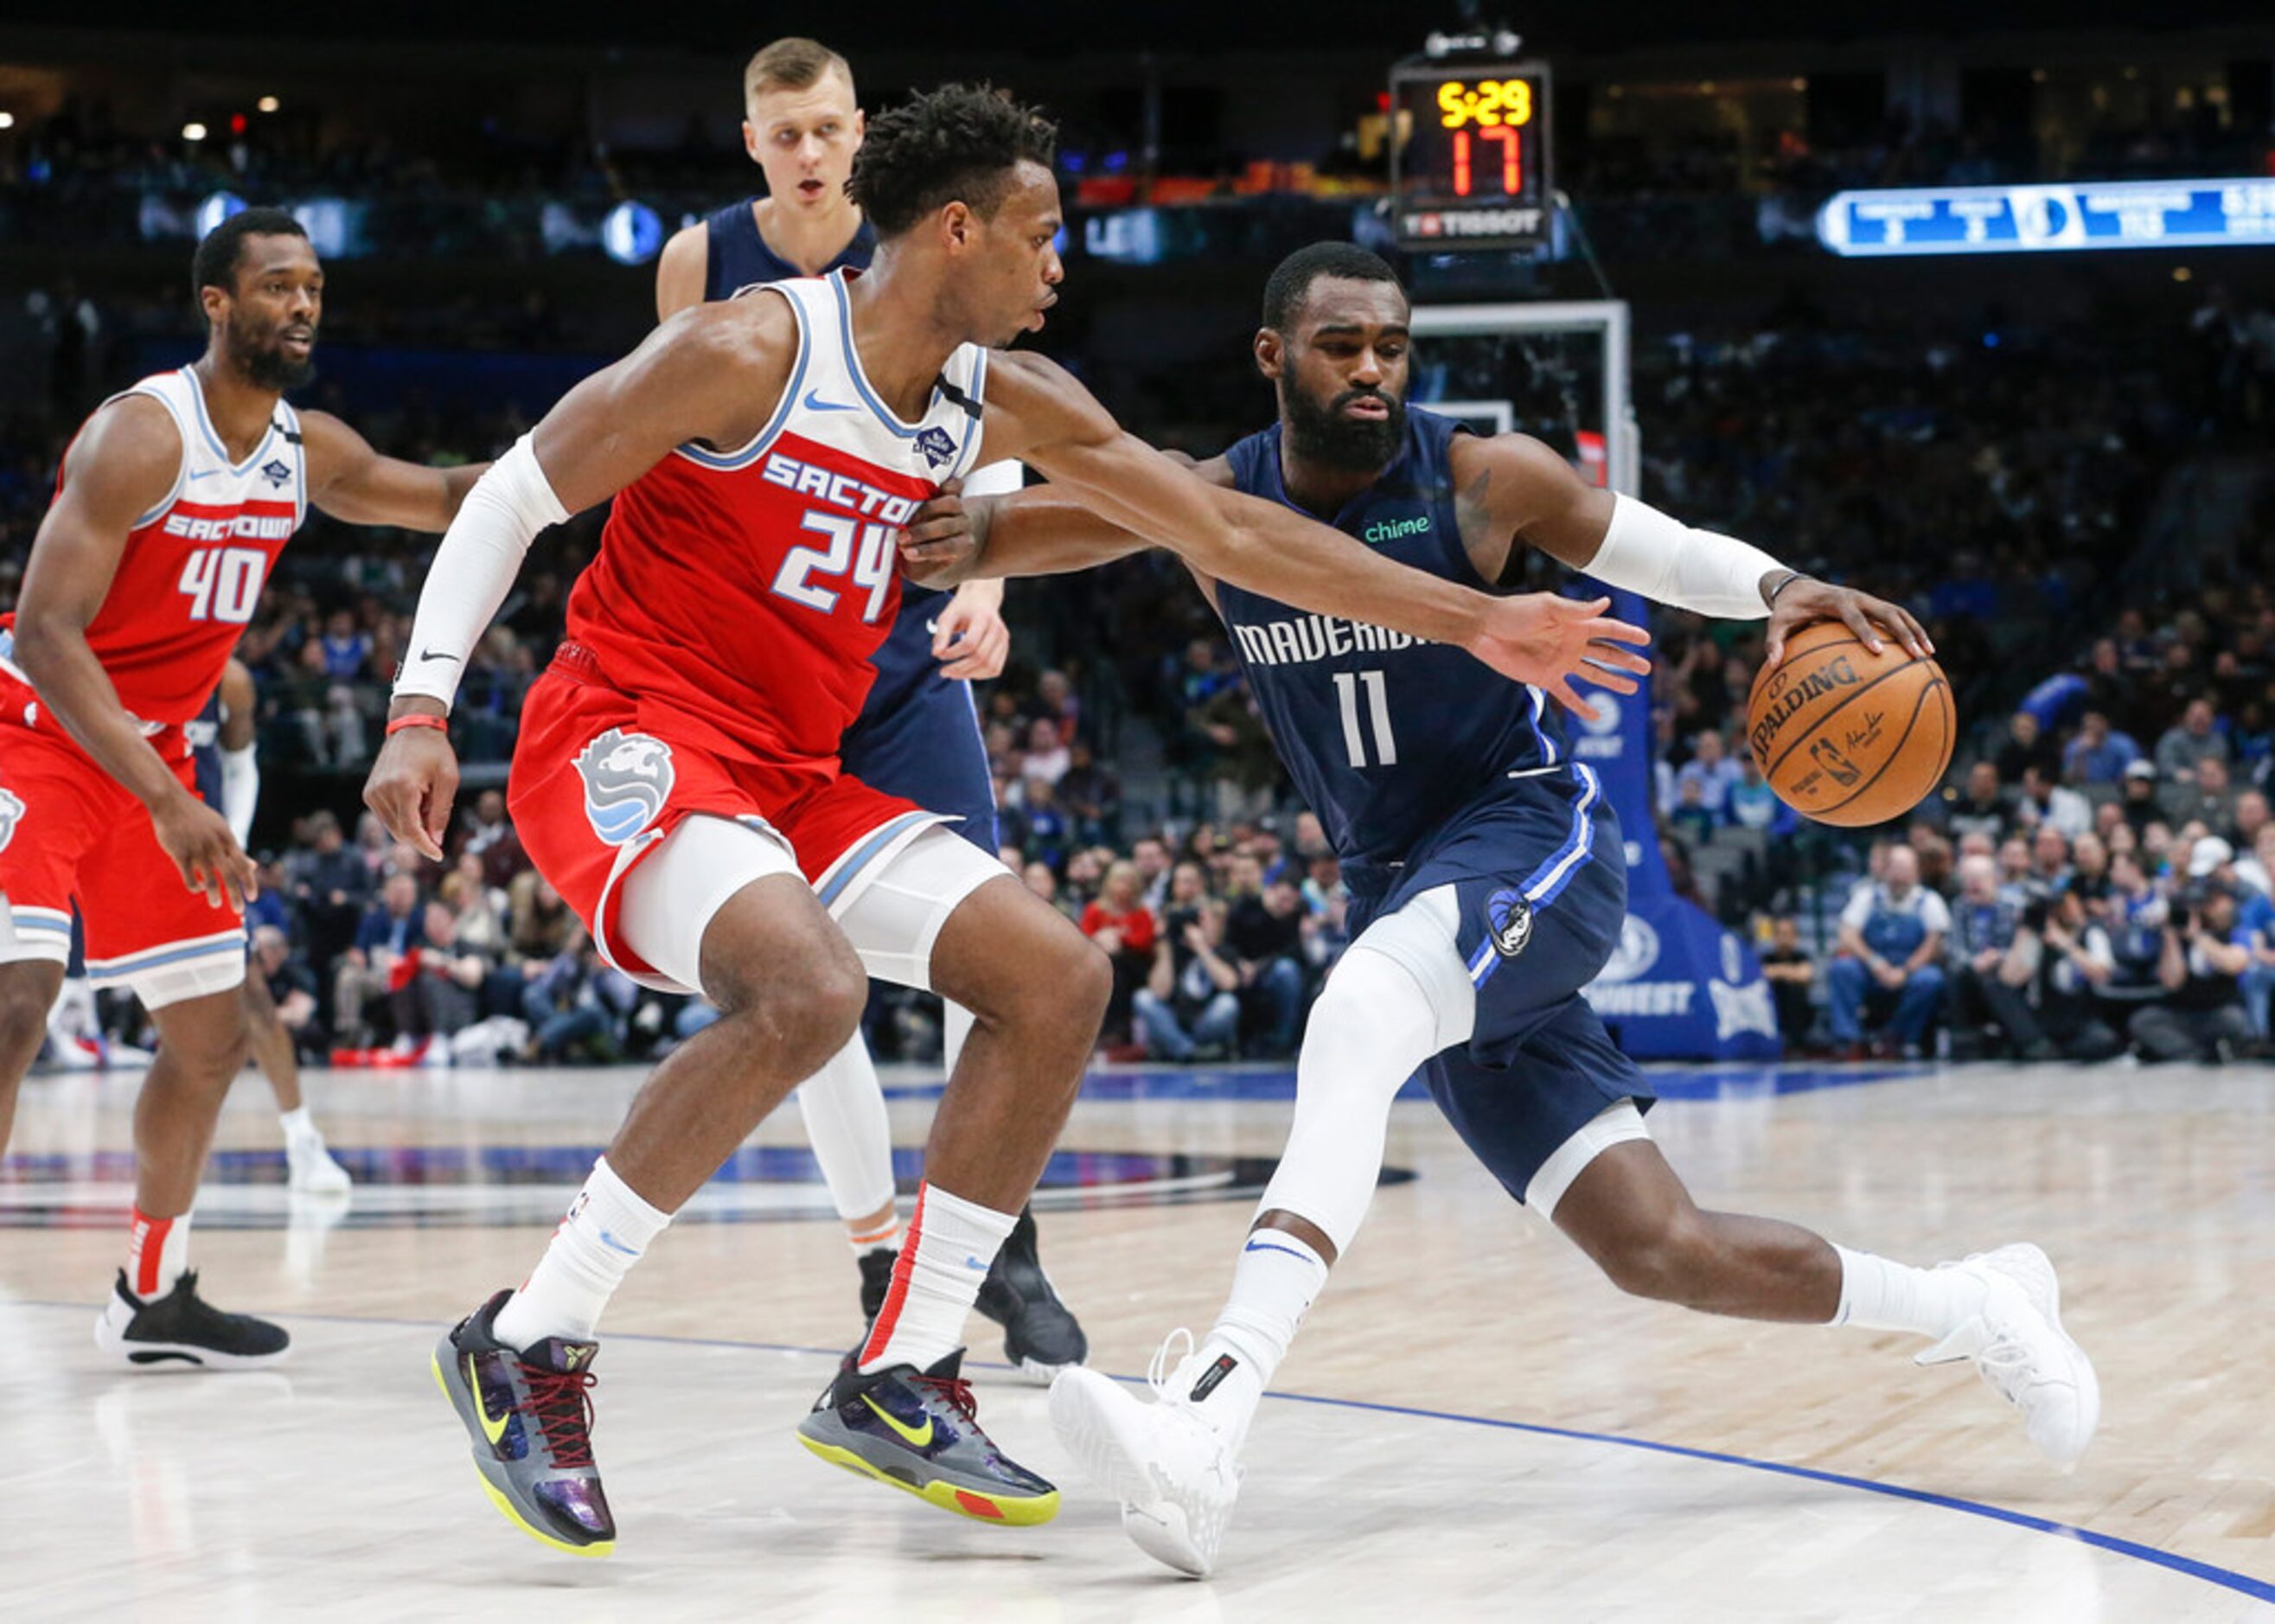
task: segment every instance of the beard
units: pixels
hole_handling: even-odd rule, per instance
[[[1323,408],[1299,390],[1283,388],[1281,393],[1281,412],[1292,448],[1301,458],[1343,472],[1377,472],[1394,461],[1403,446],[1408,415],[1403,400],[1375,390],[1345,389]],[[1388,410],[1380,420],[1347,416],[1343,409],[1355,400],[1370,397],[1382,400]]]
[[[283,349],[277,329],[254,333],[233,325],[229,329],[230,349],[246,379],[260,389],[281,393],[306,386],[316,377],[313,353],[306,359],[297,359]]]

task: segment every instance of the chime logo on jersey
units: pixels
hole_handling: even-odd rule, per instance
[[[0,789],[0,850],[4,850],[11,841],[26,808],[26,804],[20,797],[5,789]]]
[[[1534,921],[1532,905],[1518,889],[1505,889],[1495,893],[1488,899],[1486,915],[1493,948],[1504,960],[1515,957],[1526,948],[1532,936]]]
[[[670,747],[661,740],[645,734],[626,735],[621,729],[611,729],[593,739],[578,756],[575,764],[584,782],[586,812],[598,836],[608,845],[622,845],[640,833],[661,812],[675,779]]]
[[[926,429],[917,437],[916,444],[930,465],[937,467],[953,464],[958,450],[954,440],[943,427],[934,426]]]

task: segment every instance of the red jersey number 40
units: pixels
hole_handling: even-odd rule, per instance
[[[194,550],[188,555],[178,589],[191,600],[190,617],[193,621],[244,624],[250,622],[257,604],[268,555],[260,549],[236,548],[206,548]]]
[[[801,546],[789,550],[771,588],[776,593],[823,614],[834,613],[841,594],[824,581],[849,582],[856,589],[867,588],[868,599],[861,615],[864,621],[873,624],[883,614],[891,581],[896,526],[881,524],[865,524],[839,514],[812,510],[801,519],[801,528],[827,537],[827,547]]]

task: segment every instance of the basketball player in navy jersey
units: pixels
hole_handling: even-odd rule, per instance
[[[870,265],[877,238],[845,188],[865,126],[846,59],[812,40],[792,37],[768,43],[744,67],[745,147],[767,177],[767,194],[729,204],[673,236],[659,261],[658,319],[758,284]],[[877,679],[842,749],[844,770],[875,787],[960,820],[951,827],[992,857],[997,851],[993,782],[969,684],[1001,675],[1009,649],[1000,579],[968,582],[950,595],[906,586],[892,631],[873,658]],[[873,1320],[886,1297],[900,1243],[889,1118],[872,1060],[860,1035],[797,1093],[811,1141],[858,1260],[864,1318]],[[1086,1357],[1087,1338],[1042,1271],[1031,1207],[997,1255],[977,1307],[1005,1330],[1005,1358],[1029,1379],[1047,1382],[1058,1370]],[[1020,468],[1005,462],[973,471],[964,487],[973,494],[1018,489]],[[945,1065],[952,1074],[972,1017],[945,1004]]]
[[[1922,1362],[1973,1358],[1992,1385],[2021,1409],[2031,1441],[2065,1466],[2087,1446],[2099,1414],[2092,1366],[2061,1329],[2054,1272],[2038,1248],[2016,1244],[1929,1271],[1845,1250],[1787,1222],[1700,1210],[1646,1132],[1651,1090],[1579,994],[1605,965],[1626,916],[1621,834],[1593,771],[1570,755],[1561,719],[1539,691],[1492,682],[1459,651],[1291,608],[1194,571],[1230,633],[1277,749],[1344,863],[1354,939],[1310,1015],[1289,1141],[1236,1262],[1230,1296],[1213,1331],[1144,1399],[1088,1370],[1068,1370],[1054,1384],[1052,1417],[1070,1453],[1122,1502],[1124,1528],[1150,1555],[1188,1575],[1211,1571],[1239,1484],[1238,1454],[1256,1407],[1303,1318],[1372,1202],[1392,1097],[1419,1069],[1455,1128],[1511,1194],[1557,1224],[1624,1290],[1722,1315],[1914,1332],[1937,1340]],[[1279,393],[1280,421],[1198,469],[1208,481],[1321,517],[1409,567],[1495,588],[1513,578],[1527,546],[1600,580],[1704,616],[1768,621],[1768,659],[1802,623],[1838,617],[1877,648],[1876,622],[1917,654],[1930,651],[1920,626],[1899,607],[1801,576],[1742,541],[1686,528],[1641,502],[1585,485],[1552,449],[1521,435],[1473,436],[1449,419],[1408,407],[1409,304],[1388,266],[1348,244],[1320,244],[1293,255],[1270,278],[1254,356]],[[981,569],[1014,575],[1082,566],[1131,547],[1039,490],[971,505]],[[923,544],[907,549],[911,567],[932,577]]]
[[[250,851],[250,835],[258,797],[260,778],[255,742],[256,691],[251,671],[233,655],[203,714],[183,729],[192,750],[197,791],[206,804],[223,814],[240,848]],[[248,1049],[271,1085],[285,1134],[289,1186],[296,1191],[321,1195],[343,1195],[351,1188],[351,1177],[332,1155],[307,1109],[300,1086],[298,1056],[291,1032],[285,1029],[264,974],[250,965],[243,983]]]

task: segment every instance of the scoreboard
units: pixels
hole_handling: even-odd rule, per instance
[[[1550,77],[1546,63],[1532,61],[1479,64],[1403,64],[1392,70],[1390,138],[1393,216],[1399,245],[1410,249],[1522,249],[1543,245],[1549,240],[1553,193],[1548,132]]]

